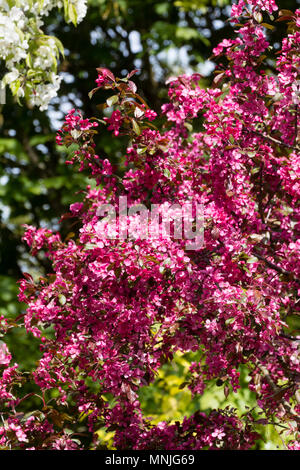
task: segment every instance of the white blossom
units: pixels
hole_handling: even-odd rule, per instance
[[[77,21],[78,23],[81,22],[86,15],[87,9],[87,0],[74,0],[73,3],[76,9],[77,13]]]
[[[45,36],[41,29],[43,25],[43,17],[48,16],[51,10],[64,8],[65,18],[69,22],[79,23],[85,17],[87,10],[87,0],[68,0],[66,4],[61,0],[16,0],[12,8],[6,0],[0,0],[0,59],[4,60],[7,72],[1,81],[0,85],[9,85],[13,93],[19,97],[26,97],[32,105],[39,106],[41,110],[47,109],[50,100],[56,96],[62,79],[54,72],[57,68],[57,60],[59,53],[59,44],[54,37]]]
[[[40,111],[47,110],[50,100],[55,97],[60,86],[61,81],[62,77],[51,73],[51,82],[46,84],[47,83],[42,83],[37,85],[33,93],[30,98],[30,104],[34,106],[39,106]]]
[[[6,74],[6,83],[9,84],[15,81],[19,78],[19,72],[18,70],[14,68],[12,71]]]

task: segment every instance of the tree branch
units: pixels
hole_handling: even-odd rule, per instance
[[[275,270],[279,273],[293,278],[297,283],[300,283],[300,279],[296,278],[294,273],[290,271],[288,271],[281,267],[268,260],[264,257],[261,255],[254,249],[254,251],[253,251],[256,257],[262,261],[270,268]]]
[[[281,141],[271,136],[267,135],[264,134],[256,130],[252,129],[251,129],[247,132],[252,132],[261,137],[277,145],[284,147],[286,147],[293,150],[300,151],[300,147],[288,144]]]

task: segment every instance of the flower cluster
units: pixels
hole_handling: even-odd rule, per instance
[[[237,4],[234,4],[232,7],[231,16],[235,17],[233,16],[239,17],[244,14],[249,12],[249,9],[247,12],[247,7],[250,9],[260,10],[263,12],[267,12],[271,14],[273,12],[279,9],[278,8],[278,7],[275,1],[276,0],[238,0]]]

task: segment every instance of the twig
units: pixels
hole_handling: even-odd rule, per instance
[[[267,369],[263,366],[259,364],[257,364],[259,368],[263,374],[263,376],[272,389],[274,393],[272,396],[273,396],[283,391],[281,388],[277,387],[270,376],[270,375]],[[290,404],[285,399],[281,398],[279,401],[287,412],[292,415],[292,419],[300,423],[300,418],[297,413],[293,410]],[[290,386],[285,389],[288,389],[292,387],[293,386]]]
[[[254,252],[254,253],[257,258],[265,262],[265,263],[268,267],[277,271],[278,273],[291,277],[295,282],[300,283],[300,279],[296,278],[295,277],[294,273],[290,271],[288,271],[281,267],[268,260],[264,257],[259,254],[255,249]]]
[[[300,151],[300,147],[288,144],[277,139],[271,136],[263,134],[257,130],[251,129],[247,132],[252,132],[265,139],[266,140],[267,140],[280,146],[285,147],[298,151]]]

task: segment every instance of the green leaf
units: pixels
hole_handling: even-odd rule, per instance
[[[141,130],[139,126],[135,120],[133,118],[132,120],[132,125],[134,132],[138,135],[142,134],[141,133]]]
[[[29,69],[27,72],[27,78],[31,79],[32,78],[40,73],[33,69]]]
[[[85,249],[87,250],[91,250],[97,247],[97,244],[91,243],[86,243],[85,245]]]
[[[193,125],[191,123],[187,122],[185,122],[184,125],[189,132],[192,132],[193,130]]]
[[[138,148],[137,150],[137,154],[140,155],[141,155],[147,151],[147,147],[141,147],[143,148]]]
[[[163,173],[166,178],[170,178],[171,174],[168,168],[165,168],[163,172]]]
[[[55,42],[56,46],[58,50],[62,55],[64,58],[64,48],[62,43],[58,38],[53,36],[53,38]]]
[[[77,14],[75,6],[71,3],[69,3],[68,10],[68,14],[69,18],[76,27],[77,25]]]
[[[106,102],[109,107],[117,103],[119,99],[118,95],[114,95],[110,97],[106,100]]]
[[[99,90],[99,87],[92,89],[88,94],[89,98],[91,99],[95,93]],[[103,106],[102,104],[101,106]],[[105,106],[106,108],[106,105]]]
[[[60,295],[58,296],[59,302],[62,306],[65,305],[66,301],[67,301],[66,297],[62,294],[58,294]]]
[[[9,85],[13,95],[16,95],[20,87],[20,84],[21,86],[20,80],[17,80],[13,82]]]
[[[29,52],[26,57],[26,63],[27,67],[31,68],[33,67],[32,62],[32,56]]]
[[[253,15],[255,20],[259,23],[261,23],[263,21],[263,17],[261,13],[262,12],[254,12],[254,14]]]

